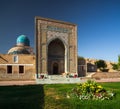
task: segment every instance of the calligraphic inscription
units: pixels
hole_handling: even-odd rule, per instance
[[[59,27],[53,26],[47,26],[47,30],[50,31],[55,31],[64,33],[68,33],[70,31],[68,29]]]

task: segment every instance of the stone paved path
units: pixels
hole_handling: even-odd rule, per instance
[[[4,86],[17,85],[27,85],[40,84],[47,84],[47,82],[43,81],[45,80],[40,80],[40,82],[38,83],[34,80],[32,81],[0,81],[0,86]],[[105,79],[95,80],[97,82],[120,82],[120,78],[109,78]],[[87,79],[82,79],[81,81],[81,78],[79,82],[78,80],[76,81],[72,81],[74,80],[70,81],[70,83],[74,83],[83,82],[87,81]],[[55,84],[60,82],[57,81],[55,82],[51,82],[51,84]],[[64,82],[61,83],[64,84]],[[77,77],[77,79],[78,79],[78,78]],[[48,83],[48,84],[49,84],[50,83]]]

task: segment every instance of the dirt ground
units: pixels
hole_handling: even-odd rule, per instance
[[[104,79],[96,80],[96,82],[120,82],[120,78],[102,78]]]
[[[36,84],[36,81],[32,80],[34,81],[0,81],[0,86],[4,86],[17,85],[29,85]]]

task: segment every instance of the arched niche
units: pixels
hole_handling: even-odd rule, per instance
[[[59,39],[57,38],[53,40],[48,44],[48,54],[47,52],[48,56],[48,74],[60,74],[65,72],[65,47],[64,43]]]

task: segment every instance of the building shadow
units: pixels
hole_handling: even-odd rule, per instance
[[[35,106],[36,107],[31,108],[34,109],[44,109],[45,104],[44,101],[45,103],[44,98],[45,94],[44,93],[44,85],[36,85],[36,89],[35,87],[36,91],[35,95],[36,94],[34,101],[35,100],[34,102]]]
[[[44,109],[44,95],[45,95],[44,93],[44,89],[43,85],[24,85],[22,86],[0,86],[0,93],[3,93],[1,94],[0,95],[0,101],[3,101],[1,102],[0,103],[0,109]]]

